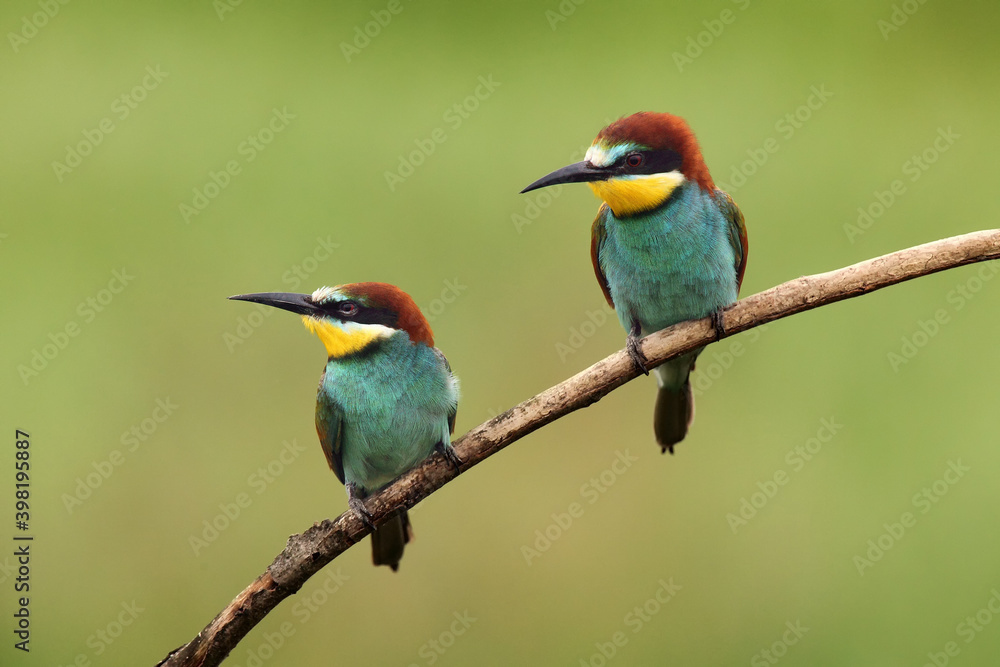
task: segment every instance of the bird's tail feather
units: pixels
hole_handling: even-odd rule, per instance
[[[659,387],[654,412],[654,430],[657,441],[664,453],[668,451],[672,454],[674,445],[683,440],[694,418],[694,400],[689,380],[690,373],[694,366],[694,360],[698,352],[656,368]]]
[[[654,429],[657,441],[664,452],[670,451],[672,455],[674,445],[682,441],[685,437],[694,417],[694,401],[689,382],[685,382],[682,387],[675,389],[663,387],[659,388],[654,413]]]
[[[402,558],[405,546],[410,540],[412,536],[412,531],[406,510],[401,510],[377,527],[371,534],[373,564],[378,565],[388,565],[393,571],[397,571],[400,559]]]

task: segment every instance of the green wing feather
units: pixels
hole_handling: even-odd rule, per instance
[[[715,193],[721,208],[729,223],[729,236],[736,261],[735,265],[737,277],[738,290],[742,283],[747,263],[748,251],[748,240],[744,216],[730,195],[724,191],[716,189]]]
[[[325,392],[320,392],[320,396],[317,402],[316,421],[316,427],[322,449],[330,467],[341,482],[345,483],[342,457],[343,447],[343,413],[339,406],[325,397]]]
[[[596,278],[609,305],[614,309],[614,303],[610,291],[607,279],[601,267],[599,258],[601,247],[606,237],[606,230],[604,224],[604,220],[606,215],[610,209],[606,204],[602,204],[592,226],[591,256]]]

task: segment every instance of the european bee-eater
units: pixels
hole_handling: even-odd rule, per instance
[[[327,463],[347,489],[349,506],[372,530],[373,563],[396,569],[412,533],[405,509],[375,527],[362,499],[417,465],[435,451],[441,452],[457,469],[460,463],[450,444],[457,410],[458,384],[444,355],[434,346],[431,328],[412,298],[393,284],[368,282],[318,288],[313,294],[265,293],[234,296],[229,298],[259,303],[300,314],[307,329],[320,337],[329,357],[319,384],[316,412],[316,428]]]
[[[746,266],[748,243],[743,215],[730,196],[715,186],[693,133],[683,118],[665,113],[642,112],[619,119],[601,130],[585,155],[585,160],[557,170],[531,184],[521,192],[562,183],[585,182],[603,202],[592,228],[591,255],[598,283],[628,333],[627,348],[636,365],[648,375],[647,361],[637,342],[640,337],[679,322],[711,316],[717,331],[721,332],[721,311],[736,301]],[[654,369],[659,388],[654,415],[654,432],[665,453],[684,438],[695,414],[689,378],[700,348]]]

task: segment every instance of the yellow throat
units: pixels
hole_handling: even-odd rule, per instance
[[[609,180],[586,182],[598,197],[608,204],[614,214],[619,217],[632,215],[653,209],[665,202],[674,190],[687,179],[678,171],[624,178],[614,178]]]
[[[323,343],[330,358],[341,358],[362,350],[377,340],[388,337],[394,333],[394,329],[376,324],[359,324],[352,322],[344,322],[325,320],[307,316],[302,316],[303,323],[307,329],[318,336]]]

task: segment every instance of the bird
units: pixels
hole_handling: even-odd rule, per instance
[[[748,242],[744,216],[730,195],[716,188],[694,133],[684,119],[672,114],[645,111],[622,117],[601,129],[582,160],[557,170],[527,186],[522,193],[557,184],[585,182],[602,201],[592,226],[591,257],[597,280],[609,305],[613,307],[627,334],[627,351],[638,368],[648,376],[649,366],[638,340],[643,336],[682,321],[710,317],[719,338],[725,334],[721,312],[737,300],[747,264]],[[702,347],[654,368],[658,391],[654,412],[654,434],[663,452],[674,453],[674,446],[684,439],[694,419],[694,402],[689,378]]]
[[[363,500],[437,451],[460,472],[461,461],[450,445],[458,407],[458,383],[444,354],[434,346],[432,328],[411,297],[393,284],[374,282],[363,282],[316,289],[312,294],[260,293],[237,295],[228,298],[261,304],[300,314],[305,327],[322,341],[328,356],[318,387],[315,422],[320,443],[328,464],[347,491],[349,508],[372,532],[372,556],[374,565],[386,565],[396,572],[406,544],[413,538],[407,511],[399,510],[375,527]]]

